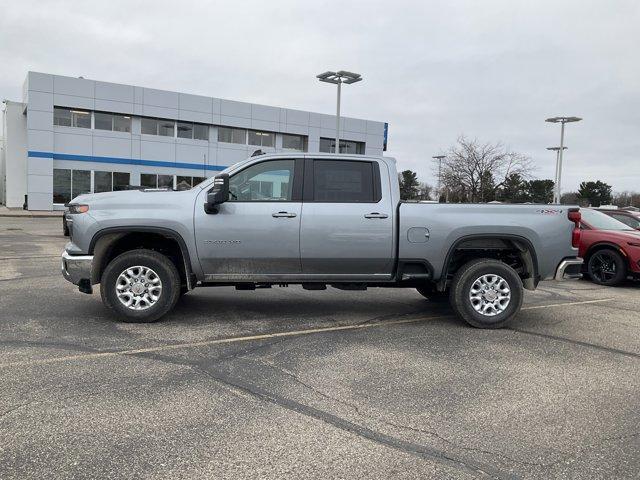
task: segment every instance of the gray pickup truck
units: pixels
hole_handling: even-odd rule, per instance
[[[345,290],[362,290],[373,287],[414,288],[429,300],[448,296],[453,310],[473,327],[500,328],[513,318],[522,306],[523,288],[534,290],[540,280],[578,277],[582,261],[578,256],[580,210],[556,205],[500,205],[426,204],[401,202],[395,160],[388,157],[324,154],[277,154],[254,155],[187,191],[135,190],[82,195],[72,200],[68,216],[72,220],[71,237],[62,255],[62,274],[82,292],[92,294],[92,286],[99,283],[103,303],[125,322],[153,322],[171,310],[181,295],[196,287],[229,286],[249,290],[297,284],[308,290],[322,290],[329,286]]]

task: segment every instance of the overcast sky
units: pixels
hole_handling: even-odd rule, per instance
[[[314,75],[326,70],[344,69],[361,73],[365,81],[344,88],[343,115],[389,122],[389,155],[397,158],[400,168],[416,169],[422,179],[435,184],[431,157],[452,145],[460,134],[506,145],[533,158],[538,178],[553,178],[555,158],[545,147],[559,144],[559,126],[543,122],[549,116],[578,115],[585,121],[567,126],[563,191],[575,189],[581,180],[604,180],[618,191],[640,188],[640,0],[435,1],[222,1],[218,2],[46,1],[11,0],[2,2],[0,13],[0,97],[19,101],[26,72],[30,70],[145,86],[334,114],[335,87],[317,82]]]

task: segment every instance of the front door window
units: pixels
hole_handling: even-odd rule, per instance
[[[233,175],[229,180],[230,201],[245,202],[287,202],[292,200],[293,177],[295,160],[273,160],[259,163],[251,166]]]

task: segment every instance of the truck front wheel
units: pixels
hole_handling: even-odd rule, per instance
[[[123,253],[112,260],[105,269],[101,278],[101,296],[104,304],[118,315],[124,322],[136,322],[147,323],[156,321],[174,307],[180,295],[180,276],[173,262],[165,256],[153,250],[139,249]]]
[[[470,325],[479,328],[502,328],[518,313],[521,307],[523,298],[523,290],[522,281],[514,269],[502,262],[491,259],[478,259],[470,262],[462,266],[454,275],[450,291],[450,303],[455,312]]]

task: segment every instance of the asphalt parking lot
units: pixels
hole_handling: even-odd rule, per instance
[[[0,478],[428,478],[637,478],[640,461],[640,285],[632,283],[611,290],[585,282],[543,283],[537,292],[527,292],[524,309],[511,329],[488,331],[472,329],[453,317],[447,306],[428,302],[413,290],[326,291],[312,292],[296,287],[251,291],[217,288],[195,290],[184,297],[174,312],[155,325],[120,324],[107,314],[98,295],[82,295],[59,275],[59,254],[64,244],[59,219],[0,219]]]

